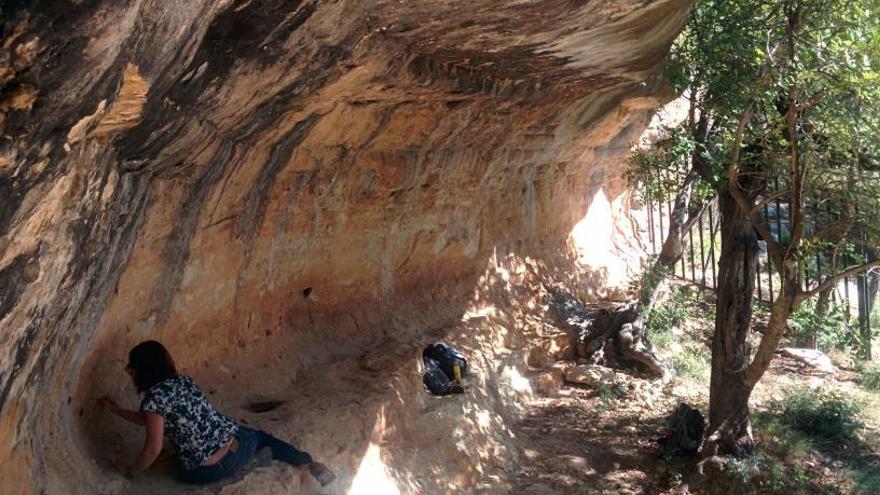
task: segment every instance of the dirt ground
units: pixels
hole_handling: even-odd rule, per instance
[[[625,386],[609,390],[597,390],[565,383],[558,391],[530,403],[525,416],[512,428],[523,451],[523,462],[506,479],[508,493],[531,495],[602,493],[627,494],[730,493],[729,488],[721,490],[711,482],[688,487],[686,483],[694,465],[694,459],[663,459],[659,458],[656,440],[665,434],[667,416],[681,402],[687,402],[706,412],[708,404],[708,369],[679,373],[668,383],[662,384],[633,377]],[[755,459],[742,462],[746,473],[740,493],[784,493],[859,494],[880,493],[880,394],[864,391],[858,385],[859,375],[839,355],[835,362],[840,371],[831,375],[823,375],[794,359],[777,354],[771,367],[753,394],[751,404],[759,447]],[[786,391],[797,386],[835,389],[862,404],[861,420],[865,425],[857,439],[832,443],[785,437],[787,433],[772,428],[775,420],[773,405],[782,399]],[[667,358],[689,346],[706,350],[690,368],[707,366],[710,353],[706,336],[712,327],[707,322],[696,319],[685,324],[670,349],[663,350]]]
[[[653,440],[660,436],[664,427],[663,408],[651,410],[634,400],[618,400],[599,397],[591,391],[573,387],[563,391],[562,397],[541,400],[532,405],[528,414],[514,429],[521,442],[529,446],[523,450],[526,462],[512,476],[512,493],[534,494],[569,493],[613,493],[626,494],[659,493],[669,486],[665,466],[657,458]]]

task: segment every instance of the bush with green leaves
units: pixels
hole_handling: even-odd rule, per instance
[[[864,425],[858,418],[862,408],[856,400],[834,389],[822,388],[813,390],[807,387],[797,387],[787,391],[782,401],[774,405],[781,420],[790,427],[815,438],[826,440],[834,440],[854,438]]]
[[[653,343],[661,347],[668,346],[672,339],[672,330],[680,325],[687,319],[691,317],[699,296],[691,289],[687,287],[679,287],[673,289],[669,299],[666,303],[653,306],[648,316],[646,328],[647,334]]]
[[[830,302],[824,314],[817,310],[817,306],[813,299],[805,302],[795,311],[791,315],[789,319],[789,327],[794,330],[796,342],[808,342],[815,331],[817,347],[825,351],[833,349],[842,350],[852,348],[856,345],[855,334],[849,322],[843,305]]]
[[[663,304],[658,304],[653,307],[649,314],[647,325],[647,334],[653,344],[661,349],[670,350],[674,339],[673,329],[681,325],[689,318],[706,318],[714,320],[711,308],[707,310],[701,306],[702,300],[701,294],[691,287],[684,286],[673,288],[668,301]],[[708,379],[710,368],[708,360],[709,356],[709,350],[704,344],[683,339],[671,354],[666,357],[676,375],[689,377],[701,380]]]
[[[653,344],[662,347],[668,347],[672,340],[673,336],[672,330],[679,325],[689,316],[689,312],[688,308],[674,304],[664,304],[660,305],[655,305],[650,311],[647,324],[647,334]]]
[[[815,447],[815,439],[793,428],[779,416],[779,411],[759,411],[753,417],[753,423],[756,436],[760,437],[763,448],[773,457],[790,462],[794,460],[805,458],[810,456]]]
[[[880,363],[876,362],[862,369],[861,386],[866,389],[873,391],[880,391]]]

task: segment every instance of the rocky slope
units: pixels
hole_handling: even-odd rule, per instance
[[[381,413],[403,390],[418,395],[418,373],[376,373],[367,380],[379,388],[356,386],[364,366],[348,366],[369,349],[401,349],[379,369],[414,366],[419,342],[453,331],[475,352],[485,351],[487,369],[479,390],[492,389],[517,359],[504,354],[518,339],[503,337],[504,322],[469,327],[461,318],[486,308],[488,294],[504,299],[504,290],[486,291],[485,283],[508,271],[502,259],[537,260],[547,273],[562,277],[580,265],[584,294],[601,294],[622,281],[622,258],[613,254],[631,225],[620,164],[663,95],[657,73],[662,57],[682,25],[689,2],[684,0],[384,1],[193,0],[189,2],[38,0],[4,2],[0,62],[0,473],[4,493],[127,491],[109,467],[111,441],[135,444],[139,433],[95,416],[93,399],[107,393],[136,405],[123,371],[128,348],[147,337],[164,341],[184,368],[229,407],[281,395],[300,400],[284,416],[310,418],[280,427],[320,457],[333,459],[342,475],[338,491],[349,490],[369,452]],[[516,402],[517,386],[476,401],[467,432],[480,433],[480,411],[504,410]],[[473,482],[474,459],[448,467],[465,477],[446,485],[401,484],[404,490],[438,492]],[[403,454],[383,460],[403,478],[430,479],[433,468],[408,464]],[[422,410],[409,403],[398,416]],[[327,441],[319,434],[329,429],[338,441]]]

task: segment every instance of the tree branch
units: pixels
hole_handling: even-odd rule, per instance
[[[803,171],[799,150],[799,136],[797,124],[797,101],[798,95],[797,88],[793,87],[789,89],[789,106],[786,116],[790,151],[789,170],[789,185],[790,191],[789,200],[791,231],[791,235],[787,251],[786,258],[799,245],[804,233],[803,195],[805,172],[806,166]]]
[[[773,201],[784,196],[789,193],[789,189],[784,189],[773,194],[766,197],[758,203],[754,205],[753,210],[760,210],[763,206],[768,204]]]
[[[782,290],[773,304],[773,305],[765,333],[761,338],[754,357],[747,367],[745,373],[746,382],[752,386],[756,384],[768,367],[783,335],[786,325],[787,317],[791,311],[791,296]]]
[[[849,232],[856,224],[852,222],[841,220],[837,220],[832,223],[823,226],[819,229],[813,232],[809,239],[816,239],[834,241],[839,241],[846,238]],[[842,232],[838,237],[831,237],[831,234],[836,232]]]
[[[747,212],[750,222],[765,240],[769,254],[780,267],[783,253],[779,244],[774,240],[770,231],[765,223],[761,222],[757,211],[750,202],[743,194],[739,182],[739,156],[745,127],[752,113],[752,103],[742,113],[738,122],[732,149],[731,162],[728,173],[727,179],[729,192],[741,210]]]
[[[694,212],[690,212],[686,221],[683,226],[683,231],[688,232],[702,215],[708,205],[712,203],[715,199],[715,195],[711,195],[705,197],[700,203],[698,207]]]
[[[829,276],[816,287],[808,291],[801,291],[798,296],[797,302],[799,302],[815,295],[824,290],[832,287],[842,279],[856,273],[868,270],[875,267],[880,267],[880,260],[873,260],[873,261],[851,266],[835,274]]]
[[[684,232],[687,232],[686,222],[690,207],[690,201],[693,188],[700,178],[700,174],[692,166],[688,172],[684,181],[677,192],[673,207],[670,213],[668,231],[657,261],[666,268],[670,267],[679,259],[683,251]]]

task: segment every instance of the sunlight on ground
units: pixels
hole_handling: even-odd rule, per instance
[[[388,474],[384,463],[381,458],[381,448],[376,444],[371,442],[365,454],[353,480],[349,495],[399,495],[400,491],[396,484]]]
[[[509,383],[512,389],[517,393],[530,395],[533,393],[531,385],[528,379],[523,376],[517,369],[511,366],[506,366],[502,374],[502,379]]]
[[[462,317],[462,321],[466,321],[471,319],[478,318],[493,316],[497,313],[496,307],[492,305],[480,307],[475,307],[465,312]]]
[[[373,429],[371,441],[357,470],[348,495],[400,495],[400,491],[394,480],[389,475],[385,464],[382,459],[380,444],[386,430],[386,415],[384,406],[377,412],[377,420]]]

